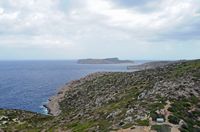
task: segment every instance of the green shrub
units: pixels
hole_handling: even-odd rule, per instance
[[[180,131],[183,132],[189,132],[187,129],[181,128],[180,127]]]
[[[158,119],[158,114],[156,112],[152,112],[151,114],[150,112],[150,116],[154,122],[155,120],[156,122],[157,117]]]
[[[180,120],[180,119],[175,116],[170,115],[168,118],[170,123],[175,124],[179,124]]]
[[[151,128],[151,130],[156,130],[158,132],[171,132],[171,126],[167,125],[153,125]]]
[[[149,120],[137,120],[137,124],[140,126],[149,126]]]
[[[197,104],[199,102],[199,98],[195,97],[197,96],[193,96],[192,95],[191,100],[190,102],[194,104]]]

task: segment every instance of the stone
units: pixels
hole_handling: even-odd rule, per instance
[[[126,111],[126,115],[129,115],[133,113],[134,111],[134,109],[132,108]]]
[[[128,118],[127,116],[124,120],[124,121],[129,123],[133,121],[133,119],[130,115]]]

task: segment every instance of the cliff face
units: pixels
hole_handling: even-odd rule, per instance
[[[113,131],[121,129],[126,129],[126,131],[136,131],[140,129],[139,126],[149,131],[154,130],[160,131],[165,130],[170,131],[175,129],[178,131],[198,132],[200,127],[200,60],[196,60],[192,61],[180,62],[167,65],[161,68],[152,69],[129,73],[100,73],[94,74],[70,83],[58,93],[59,94],[53,98],[57,98],[57,100],[51,99],[53,105],[56,102],[59,107],[56,109],[49,107],[51,111],[53,109],[58,112],[55,117],[38,115],[36,118],[34,115],[24,115],[29,119],[21,121],[24,124],[9,123],[1,125],[3,130],[9,129],[12,130],[29,130],[34,129],[50,131],[60,130],[65,131],[69,130],[74,131]],[[160,124],[156,122],[157,118],[161,118],[165,121]],[[43,122],[37,122],[40,118],[44,119]]]
[[[79,64],[114,64],[129,63],[135,63],[133,61],[127,60],[120,60],[117,58],[108,58],[106,59],[81,59],[76,62]]]

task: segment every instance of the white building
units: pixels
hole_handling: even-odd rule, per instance
[[[157,117],[156,122],[160,123],[164,123],[164,118],[158,118]]]

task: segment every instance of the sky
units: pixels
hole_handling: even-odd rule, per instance
[[[91,58],[97,58],[118,57],[122,59],[143,60],[150,60],[154,59],[158,60],[185,59],[195,59],[200,58],[200,0],[0,0],[0,60],[59,60],[68,59]]]

